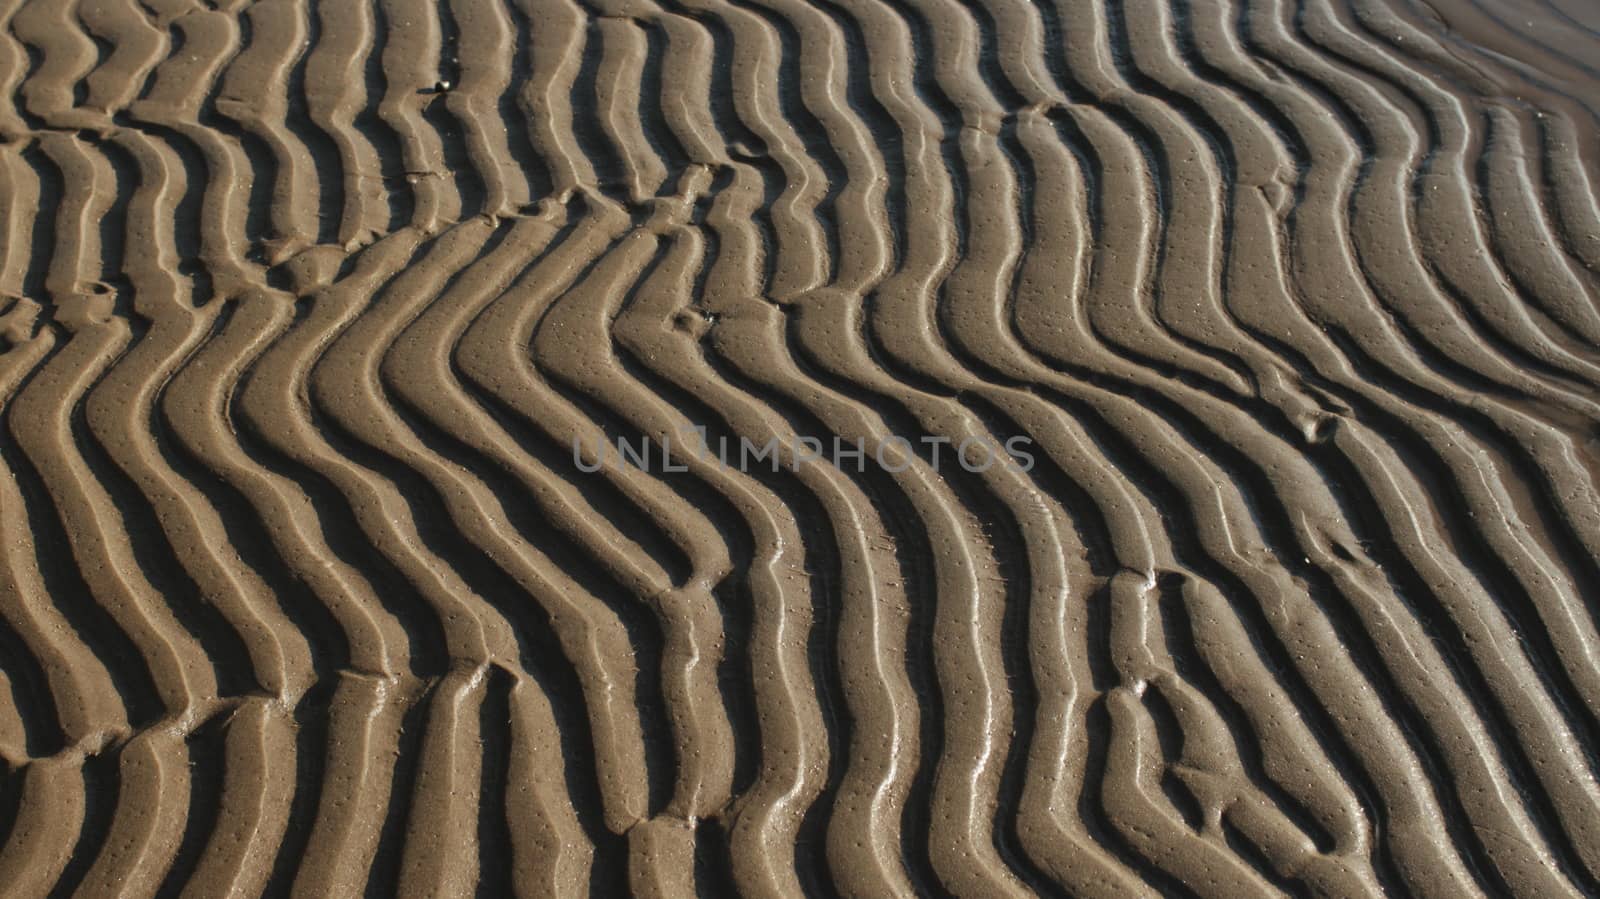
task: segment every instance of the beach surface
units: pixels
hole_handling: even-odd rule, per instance
[[[1600,895],[1600,6],[1576,0],[0,0],[0,890],[6,897],[705,896],[1579,897]]]

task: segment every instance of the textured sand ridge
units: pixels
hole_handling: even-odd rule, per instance
[[[0,25],[0,893],[6,896],[434,896],[1582,896],[1600,893],[1600,10],[1581,0],[2,0]],[[884,465],[807,459],[787,446],[772,465],[586,466],[572,446],[661,439],[694,427],[711,443],[908,440]],[[952,465],[951,448],[983,436],[1027,438],[1034,465]]]

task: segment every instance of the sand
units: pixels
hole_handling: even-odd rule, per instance
[[[0,887],[4,896],[436,896],[1579,896],[1600,894],[1600,9],[1583,0],[11,0],[0,4]]]

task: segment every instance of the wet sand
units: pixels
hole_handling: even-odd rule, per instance
[[[11,896],[1371,896],[1584,896],[1600,889],[1600,14],[1589,0],[11,0],[0,7],[0,887]],[[770,460],[741,466],[709,453],[592,467],[574,447],[662,445],[696,429],[709,447],[778,446]],[[1031,464],[964,464],[956,448],[1017,438]],[[868,449],[865,461],[800,452],[794,438]]]

